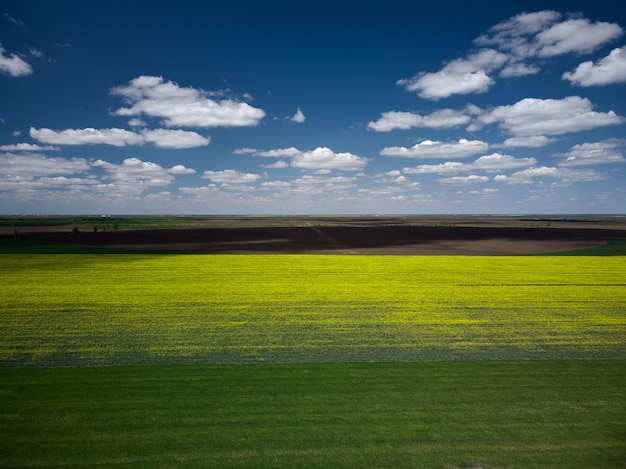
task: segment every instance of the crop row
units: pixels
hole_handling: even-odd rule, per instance
[[[511,358],[626,358],[626,274],[620,257],[459,257],[192,255],[0,255],[0,366],[79,365],[145,363],[205,363],[351,361],[404,361],[442,359]]]

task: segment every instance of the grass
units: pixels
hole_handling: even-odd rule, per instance
[[[132,364],[365,361],[402,361],[464,359],[567,358],[626,358],[626,272],[620,257],[450,257],[218,255],[5,255],[1,256],[0,299],[0,366],[59,366]]]
[[[156,366],[0,370],[1,467],[271,467],[335,467],[490,468],[622,468],[626,460],[625,361],[504,361],[392,363]]]

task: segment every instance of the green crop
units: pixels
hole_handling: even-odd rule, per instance
[[[626,451],[626,398],[624,392],[626,365],[625,360],[524,360],[520,361],[462,361],[402,363],[334,363],[312,364],[143,366],[0,369],[0,466],[4,468],[46,467],[221,468],[434,468],[597,469],[622,468]]]
[[[320,362],[325,361],[408,361],[442,359],[525,358],[626,358],[626,274],[621,257],[465,257],[207,255],[75,255],[0,255],[0,366],[32,366],[165,363]]]

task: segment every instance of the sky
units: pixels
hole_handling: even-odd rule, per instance
[[[50,214],[295,215],[316,214],[626,214],[626,6],[617,1],[495,1],[315,0],[143,1],[3,0],[0,4],[0,215]]]

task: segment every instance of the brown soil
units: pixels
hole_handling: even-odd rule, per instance
[[[78,235],[72,234],[68,227],[38,227],[20,228],[20,234],[36,234],[56,242],[117,248],[173,252],[222,253],[315,253],[319,254],[472,255],[534,254],[582,249],[602,245],[607,239],[626,238],[626,221],[624,217],[553,219],[506,217],[345,217],[314,218],[308,217],[252,218],[219,217],[191,220],[192,228],[123,230],[103,232],[83,232]]]

